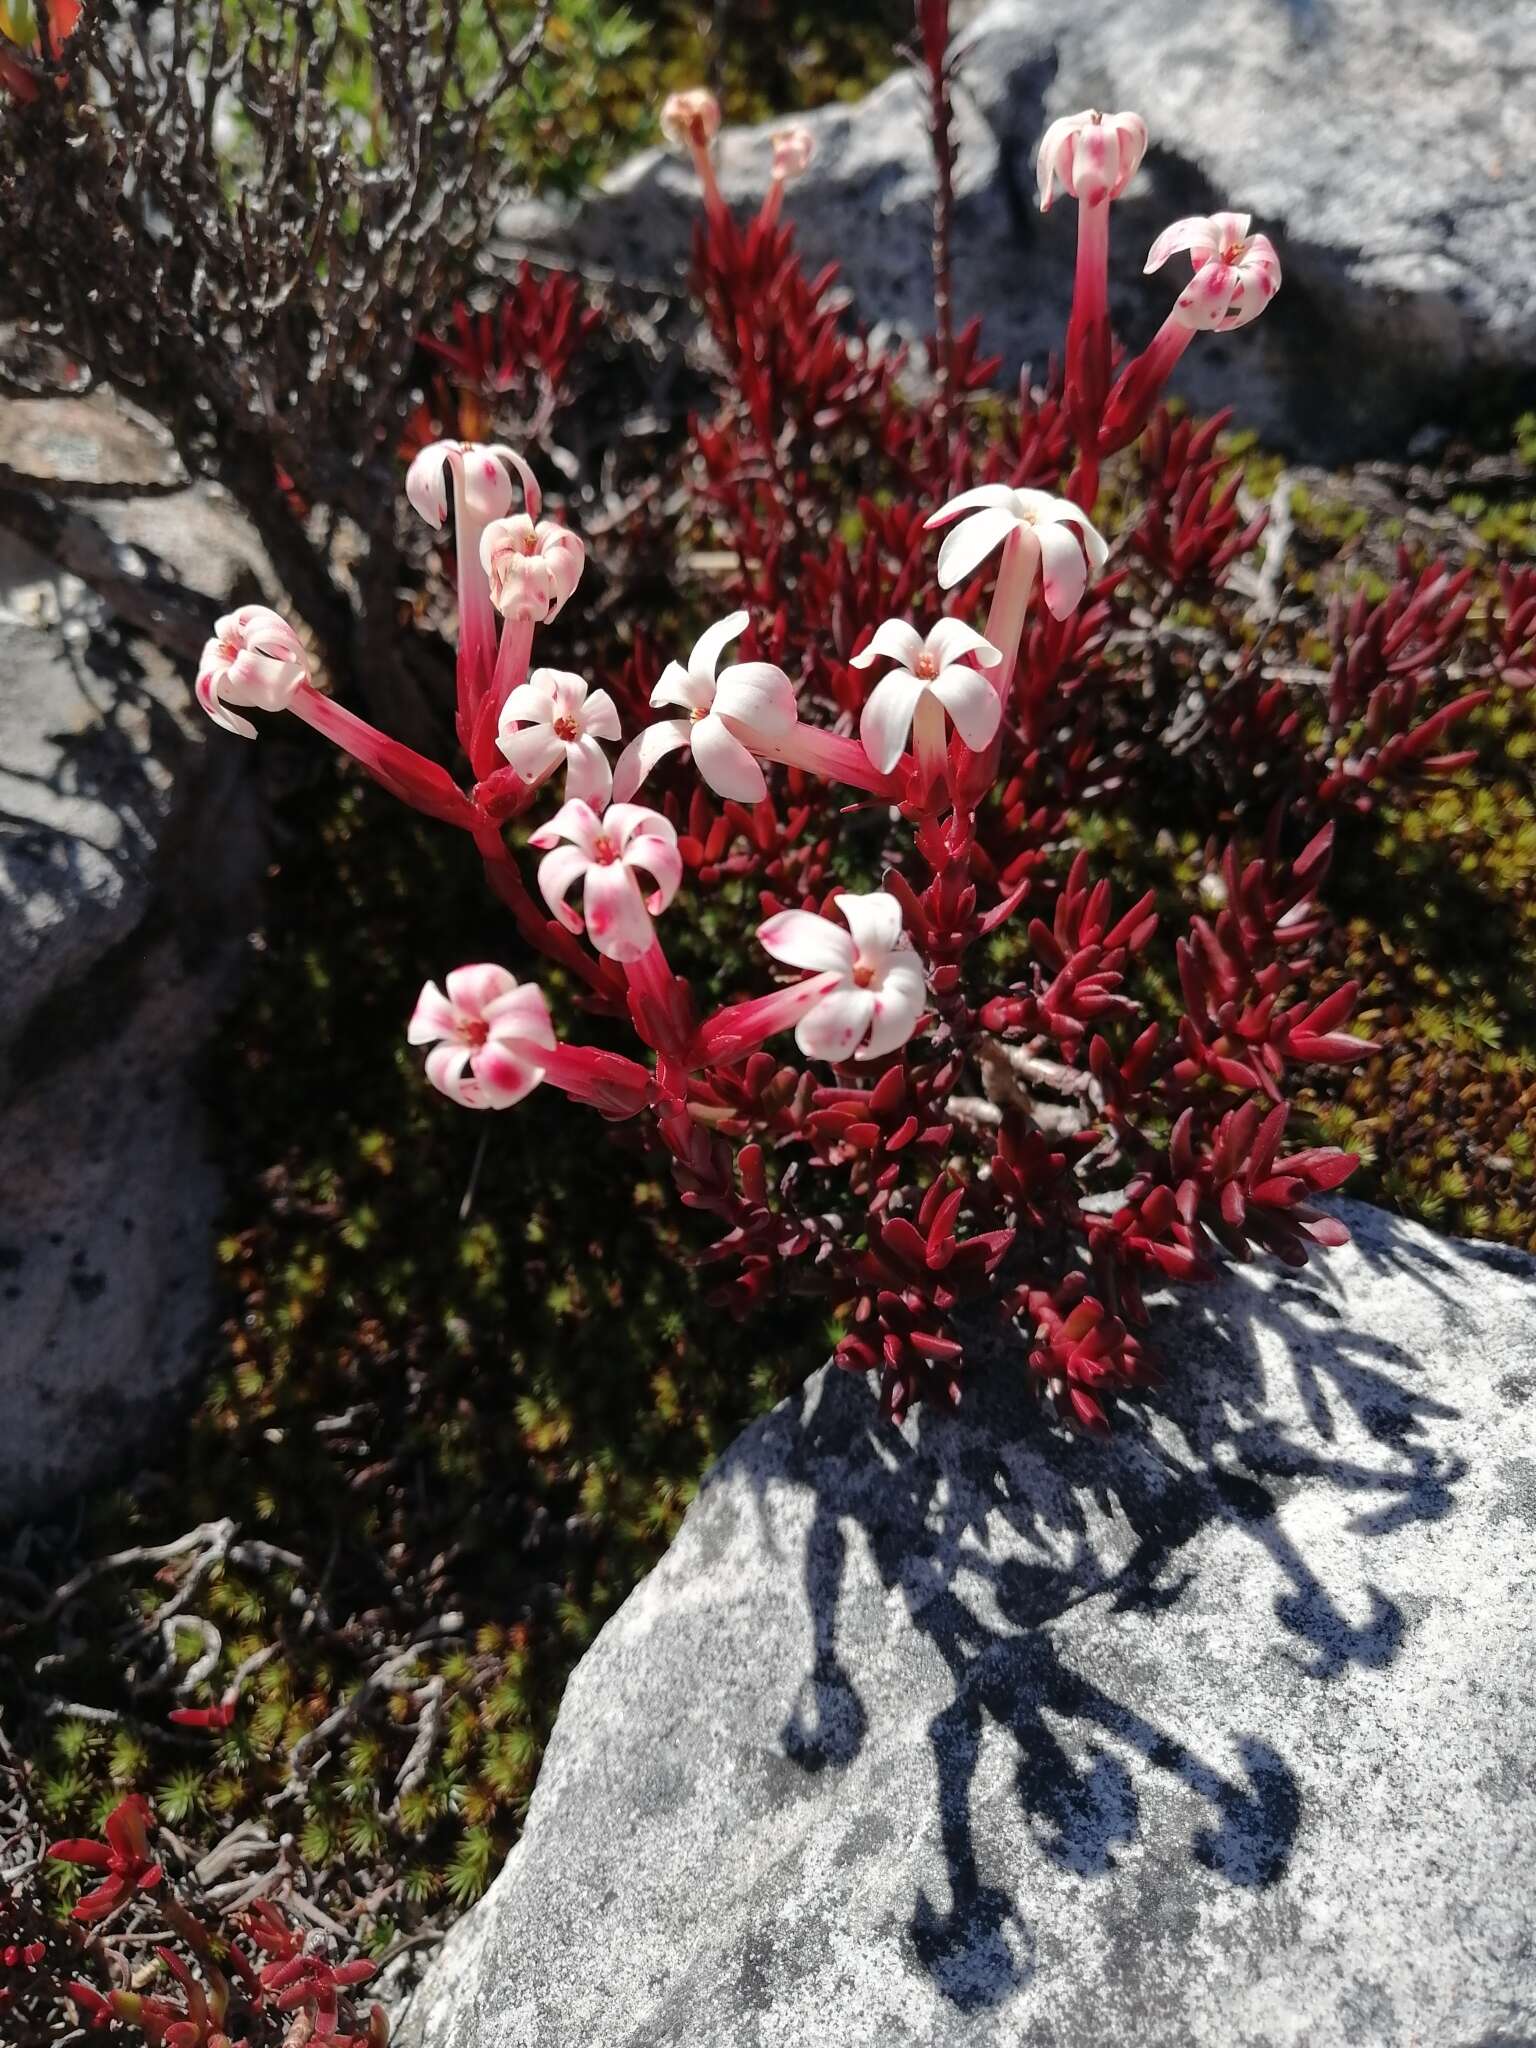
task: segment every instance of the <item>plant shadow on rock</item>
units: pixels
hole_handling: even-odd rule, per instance
[[[910,1952],[946,1998],[962,2010],[1003,2005],[1036,1971],[1026,1903],[990,1875],[974,1797],[982,1743],[991,1726],[1012,1745],[1013,1795],[1041,1855],[1086,1883],[1105,1876],[1144,1829],[1143,1800],[1153,1784],[1183,1789],[1194,1808],[1187,1858],[1235,1889],[1265,1890],[1284,1876],[1303,1821],[1298,1771],[1266,1733],[1230,1730],[1237,1769],[1223,1768],[1181,1734],[1162,1687],[1154,1708],[1132,1652],[1116,1673],[1112,1634],[1091,1672],[1057,1637],[1063,1618],[1092,1601],[1112,1615],[1167,1612],[1201,1591],[1200,1536],[1223,1523],[1266,1551],[1284,1585],[1272,1605],[1280,1650],[1303,1684],[1327,1685],[1352,1666],[1383,1673],[1403,1648],[1411,1618],[1370,1580],[1371,1547],[1408,1524],[1440,1521],[1452,1513],[1466,1461],[1433,1439],[1460,1412],[1415,1384],[1419,1369],[1399,1345],[1345,1325],[1333,1277],[1314,1269],[1267,1292],[1229,1283],[1216,1307],[1197,1303],[1178,1319],[1157,1435],[1131,1421],[1112,1441],[1047,1435],[1015,1365],[998,1357],[974,1379],[964,1422],[926,1415],[915,1444],[882,1419],[863,1380],[829,1373],[817,1402],[798,1396],[785,1420],[804,1446],[783,1475],[817,1493],[803,1561],[814,1661],[781,1736],[784,1752],[805,1773],[844,1769],[865,1745],[871,1717],[839,1642],[851,1519],[861,1530],[887,1599],[901,1595],[906,1626],[943,1659],[950,1696],[928,1724],[947,1897],[919,1885],[908,1929]],[[1364,1620],[1350,1620],[1279,1508],[1300,1492],[1328,1488],[1359,1504],[1347,1525],[1359,1544]],[[1259,1319],[1284,1338],[1295,1398],[1283,1401],[1256,1339]],[[1338,1447],[1340,1405],[1371,1455]],[[1410,1246],[1417,1279],[1433,1286],[1434,1251]],[[826,1485],[860,1462],[872,1469],[871,1484]],[[1083,1737],[1077,1759],[1054,1729],[1065,1722]]]

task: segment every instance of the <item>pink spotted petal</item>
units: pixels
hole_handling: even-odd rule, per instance
[[[1067,617],[1080,603],[1086,586],[1087,568],[1082,548],[1074,532],[1064,521],[1037,529],[1043,569],[1043,592],[1048,609],[1058,620]]]
[[[806,1057],[837,1062],[851,1058],[868,1028],[874,1013],[876,999],[869,989],[847,988],[830,993],[802,1018],[795,1031],[796,1042]]]
[[[563,845],[546,854],[537,871],[538,886],[551,912],[569,931],[581,932],[582,918],[566,900],[573,885],[587,870],[590,864],[588,856],[575,846]]]
[[[525,1098],[543,1080],[544,1070],[522,1051],[492,1040],[471,1055],[470,1064],[472,1072],[482,1089],[486,1107],[493,1109],[509,1108]]]
[[[1151,274],[1164,266],[1172,256],[1182,251],[1188,251],[1197,262],[1207,262],[1216,252],[1218,241],[1212,221],[1205,217],[1193,216],[1180,219],[1161,232],[1152,245],[1144,266],[1144,274]]]
[[[587,936],[600,954],[621,961],[638,959],[650,949],[654,935],[638,884],[626,865],[618,861],[607,865],[595,862],[587,868],[584,886],[584,905]]]
[[[463,1107],[473,1109],[486,1108],[483,1091],[478,1082],[468,1070],[470,1053],[466,1045],[442,1044],[434,1047],[427,1055],[425,1069],[428,1079],[438,1090]]]
[[[867,1042],[856,1056],[861,1059],[872,1059],[889,1053],[908,1042],[920,1023],[926,1001],[926,986],[921,967],[915,958],[894,960],[874,990],[874,1012]]]
[[[487,1004],[517,988],[515,977],[505,968],[493,963],[481,963],[458,968],[449,973],[446,979],[447,997],[455,1008],[469,1017],[478,1019],[483,1017]]]

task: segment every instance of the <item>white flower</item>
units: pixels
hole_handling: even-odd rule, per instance
[[[518,453],[506,445],[444,441],[429,444],[418,453],[408,468],[406,486],[408,501],[429,526],[439,530],[446,520],[448,505],[448,480],[451,474],[455,486],[456,508],[461,518],[466,512],[479,523],[500,518],[510,510],[513,492],[511,470],[517,473],[530,512],[536,517],[542,498],[529,466]]]
[[[721,123],[721,110],[717,99],[707,88],[696,87],[672,93],[664,103],[659,121],[664,135],[675,148],[706,148],[718,133]]]
[[[558,523],[544,519],[536,522],[524,512],[514,516],[493,519],[482,531],[479,545],[480,559],[489,579],[491,602],[504,617],[521,617],[542,625],[555,618],[578,586],[586,552],[580,538]]]
[[[584,878],[583,905],[586,933],[598,952],[621,962],[642,958],[654,944],[650,916],[667,908],[681,882],[682,866],[673,825],[655,811],[627,803],[612,804],[602,816],[580,798],[567,801],[549,824],[530,836],[533,846],[549,849],[537,872],[540,890],[554,915],[573,933],[583,930],[583,918],[565,901],[576,880]],[[646,894],[636,879],[637,870],[649,876],[654,888]]]
[[[1015,532],[1026,535],[1033,568],[1042,570],[1045,601],[1053,616],[1064,618],[1077,607],[1084,593],[1089,567],[1097,574],[1108,556],[1105,543],[1080,508],[1068,500],[1039,491],[996,484],[977,487],[960,494],[927,519],[929,529],[948,523],[963,513],[970,514],[946,536],[938,560],[938,582],[947,590],[969,577],[983,560]]]
[[[758,802],[766,795],[766,781],[749,747],[756,736],[771,741],[791,731],[799,717],[792,684],[780,668],[761,662],[735,664],[716,677],[717,665],[726,646],[746,629],[750,615],[743,609],[707,630],[694,646],[686,667],[670,662],[650,695],[652,706],[678,705],[688,713],[684,718],[661,721],[647,728],[626,748],[614,771],[614,792],[623,801],[631,797],[661,758],[677,748],[688,748],[704,781],[718,796],[744,802]]]
[[[232,704],[251,706],[271,713],[286,709],[299,689],[309,681],[308,659],[294,629],[275,610],[253,603],[216,620],[214,637],[203,647],[195,689],[199,703],[216,724],[244,738],[256,739],[255,725],[227,708]]]
[[[1178,251],[1189,251],[1196,276],[1175,303],[1172,316],[1182,326],[1197,330],[1233,331],[1255,319],[1280,288],[1281,272],[1277,251],[1265,234],[1249,234],[1250,215],[1224,212],[1207,217],[1189,217],[1172,224],[1154,242],[1144,268],[1147,275],[1159,269]]]
[[[1038,150],[1037,171],[1041,211],[1049,210],[1057,187],[1089,206],[1120,197],[1142,161],[1149,141],[1144,120],[1132,111],[1106,115],[1089,110],[1055,120],[1047,129]]]
[[[808,126],[795,124],[774,133],[772,140],[772,177],[780,181],[793,180],[803,175],[814,159],[816,148],[815,136]]]
[[[608,802],[613,776],[599,740],[617,741],[622,735],[617,709],[607,690],[590,691],[581,676],[542,667],[512,690],[501,712],[497,736],[498,749],[525,783],[537,783],[564,762],[566,769],[565,797],[581,798],[599,808]]]
[[[967,747],[978,753],[990,743],[1001,720],[1001,702],[995,689],[979,671],[962,659],[969,653],[989,668],[1001,662],[1003,654],[974,629],[953,618],[943,618],[924,638],[906,621],[886,620],[850,666],[863,669],[884,656],[901,664],[881,678],[865,704],[860,721],[860,739],[871,761],[883,773],[889,773],[902,753],[921,701],[930,696],[944,709]]]
[[[900,903],[886,891],[865,894],[843,894],[834,899],[848,926],[847,931],[826,917],[798,910],[779,913],[759,927],[758,940],[774,959],[827,978],[827,990],[800,1019],[794,1035],[805,1056],[833,1061],[880,1058],[908,1041],[920,1022],[927,992],[922,964],[903,929]]]
[[[512,1107],[542,1081],[545,1069],[537,1062],[538,1049],[555,1047],[556,1041],[543,992],[534,984],[519,985],[506,969],[489,963],[461,967],[447,975],[446,993],[430,980],[422,989],[408,1027],[409,1044],[432,1044],[425,1069],[432,1084],[460,1105],[474,1110]]]

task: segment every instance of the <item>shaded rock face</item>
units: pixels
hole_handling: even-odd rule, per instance
[[[1008,376],[1061,350],[1070,300],[1076,224],[1072,201],[1038,215],[1034,155],[1048,121],[1087,106],[1141,111],[1154,145],[1140,176],[1113,214],[1111,296],[1119,333],[1134,348],[1149,340],[1188,273],[1184,258],[1147,280],[1141,269],[1154,235],[1177,216],[1227,207],[1249,212],[1279,243],[1286,272],[1282,295],[1255,326],[1231,337],[1201,336],[1185,357],[1172,388],[1202,409],[1238,405],[1243,422],[1308,459],[1329,460],[1396,447],[1420,424],[1446,424],[1462,388],[1498,374],[1528,374],[1536,355],[1536,0],[1291,0],[993,0],[967,32],[957,103],[956,303],[962,317],[981,312],[988,348],[1002,352]],[[931,330],[931,163],[921,96],[913,79],[895,76],[858,105],[814,112],[819,159],[788,200],[812,269],[838,259],[863,317],[914,338]],[[513,244],[577,254],[622,276],[676,275],[684,265],[697,196],[689,167],[650,152],[621,170],[601,197],[572,218],[535,205],[510,209],[504,227]],[[733,205],[752,206],[766,189],[769,129],[730,131],[721,142],[722,186]]]
[[[54,1503],[128,1460],[204,1352],[212,1315],[212,1244],[220,1193],[192,1072],[229,999],[265,856],[260,807],[243,750],[211,727],[193,702],[189,669],[114,623],[92,595],[21,543],[0,534],[0,1388],[7,1424],[0,1441],[0,1524]],[[160,569],[218,605],[261,594],[256,546],[224,500],[192,488],[141,498],[134,489],[164,485],[167,457],[153,436],[129,417],[93,400],[5,407],[7,461],[48,484],[121,485],[122,495],[91,502],[91,512],[119,546],[153,555]]]
[[[883,1423],[868,1385],[829,1370],[739,1439],[701,1493],[670,1553],[603,1631],[568,1686],[521,1842],[488,1897],[457,1927],[407,2017],[408,2048],[782,2048],[1136,2042],[1155,2047],[1524,2042],[1536,2037],[1536,1780],[1531,1771],[1536,1260],[1438,1238],[1357,1204],[1340,1203],[1356,1244],[1298,1276],[1233,1272],[1158,1327],[1171,1386],[1106,1443],[1051,1437],[1019,1393],[1017,1364],[999,1359],[976,1376],[961,1415]]]

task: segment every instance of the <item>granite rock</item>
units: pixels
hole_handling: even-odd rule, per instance
[[[1232,337],[1202,337],[1185,357],[1173,388],[1203,409],[1234,403],[1246,424],[1311,460],[1399,447],[1421,424],[1448,424],[1462,391],[1490,376],[1527,374],[1536,355],[1536,0],[1292,0],[994,0],[966,30],[957,111],[959,154],[954,252],[956,306],[984,315],[984,338],[1011,376],[1060,350],[1070,298],[1075,226],[1070,202],[1042,220],[1035,205],[1033,154],[1047,121],[1087,105],[1140,110],[1154,140],[1145,168],[1115,212],[1111,293],[1119,331],[1135,346],[1149,338],[1175,293],[1174,267],[1147,280],[1140,267],[1154,235],[1174,217],[1225,205],[1252,213],[1282,247],[1286,287],[1259,324]],[[931,162],[920,95],[912,78],[895,75],[860,103],[814,111],[819,158],[788,201],[812,267],[838,259],[863,317],[912,338],[930,327]],[[572,257],[624,278],[676,280],[684,267],[696,200],[690,167],[651,151],[622,167],[599,197],[573,213],[532,202],[509,207],[502,224],[508,247]],[[766,187],[770,127],[728,131],[720,143],[723,190],[734,205],[753,205]],[[1367,361],[1369,377],[1341,368]]]
[[[123,1463],[204,1354],[213,1311],[213,1235],[220,1196],[194,1071],[233,989],[266,858],[262,810],[247,749],[215,732],[193,702],[187,666],[120,624],[82,584],[9,535],[0,535],[0,1059],[0,1373],[8,1423],[0,1447],[0,1523],[40,1509]],[[138,421],[102,402],[66,400],[5,407],[7,462],[42,485],[106,487],[91,507],[116,546],[154,556],[154,569],[216,606],[263,593],[258,548],[225,499],[179,481],[166,451]]]
[[[883,1423],[869,1384],[827,1370],[740,1439],[707,1482],[668,1555],[605,1628],[569,1683],[520,1843],[487,1897],[458,1925],[405,2018],[404,2048],[991,2048],[1136,2042],[1150,2048],[1525,2044],[1536,2038],[1536,1795],[1531,1736],[1536,1260],[1462,1243],[1343,1201],[1355,1244],[1297,1275],[1235,1269],[1159,1324],[1170,1385],[1106,1442],[1053,1436],[1021,1396],[1016,1362],[997,1358],[976,1375],[961,1414]]]

